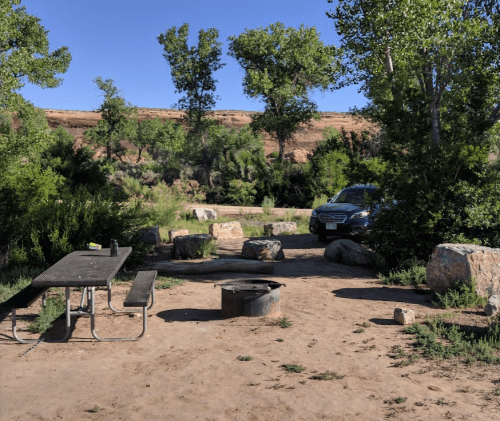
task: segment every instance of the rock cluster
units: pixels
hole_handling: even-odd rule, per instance
[[[179,236],[183,236],[188,235],[190,234],[189,230],[185,229],[179,229],[177,230],[172,230],[168,231],[169,239],[171,243],[172,243],[175,237]]]

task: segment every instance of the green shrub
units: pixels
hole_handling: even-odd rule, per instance
[[[398,284],[406,286],[411,285],[418,286],[426,281],[426,270],[425,266],[420,266],[415,264],[406,269],[402,269],[398,271],[390,271],[388,275],[385,275],[380,273],[377,275],[381,281],[385,284]]]
[[[248,182],[241,180],[231,180],[228,185],[227,192],[225,195],[225,200],[229,203],[241,206],[251,206],[254,204],[256,192],[255,186],[255,182]]]
[[[40,265],[52,264],[67,254],[75,250],[84,249],[89,242],[94,242],[107,247],[111,238],[115,238],[121,246],[133,246],[133,254],[128,258],[132,264],[151,248],[140,241],[140,230],[146,221],[144,212],[139,202],[129,205],[117,203],[108,195],[99,193],[93,194],[82,188],[78,188],[74,193],[66,192],[61,195],[59,200],[48,201],[32,208],[31,212],[20,215],[18,219],[19,228],[16,232],[15,240],[11,240],[11,251],[9,255],[9,266]]]
[[[28,326],[28,330],[34,333],[43,333],[52,327],[52,323],[56,320],[65,312],[66,304],[65,300],[62,293],[59,293],[58,295],[47,298],[45,305],[40,312],[35,321]]]
[[[484,307],[488,301],[488,297],[483,297],[476,292],[477,283],[474,279],[470,279],[464,282],[458,282],[451,286],[444,294],[436,293],[437,301],[432,303],[435,305],[446,309],[453,308],[457,308],[464,309],[462,308]]]
[[[269,197],[265,196],[263,200],[261,204],[261,205],[264,215],[269,216],[271,215],[276,203],[276,202],[273,196]]]

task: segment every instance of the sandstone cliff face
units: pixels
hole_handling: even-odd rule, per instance
[[[353,117],[347,114],[327,112],[321,114],[321,121],[312,120],[309,124],[301,126],[291,142],[287,145],[286,154],[298,149],[303,149],[309,152],[315,149],[316,143],[322,139],[322,131],[327,127],[334,127],[339,129],[343,126],[347,132],[354,131],[359,133],[366,130],[372,132],[376,132],[376,126],[365,121]],[[89,128],[95,126],[100,119],[100,113],[89,111],[44,110],[49,126],[54,129],[61,125],[74,135],[76,140],[76,148],[84,142],[83,133]],[[255,112],[226,110],[214,111],[213,117],[219,120],[227,127],[240,128],[251,121],[251,115]],[[148,109],[140,108],[138,112],[139,119],[152,119],[158,117],[163,121],[168,119],[180,122],[184,114],[181,110]],[[266,155],[278,150],[277,142],[264,132],[264,146]]]

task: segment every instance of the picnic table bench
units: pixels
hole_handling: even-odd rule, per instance
[[[16,309],[27,308],[41,296],[51,287],[66,287],[66,306],[65,313],[66,324],[65,335],[60,339],[53,342],[60,342],[68,340],[71,332],[71,316],[91,316],[91,332],[94,338],[101,341],[136,340],[144,336],[147,328],[147,312],[154,304],[154,284],[158,271],[139,271],[123,304],[125,308],[136,307],[142,307],[143,317],[143,329],[140,335],[128,338],[100,338],[95,331],[95,286],[103,286],[107,288],[109,308],[115,312],[127,312],[142,311],[138,309],[128,309],[120,310],[113,307],[111,300],[111,280],[121,267],[133,249],[129,247],[119,248],[118,256],[110,256],[110,249],[77,251],[70,253],[33,280],[31,284],[0,305],[0,309],[12,312],[12,330],[14,338],[21,343],[28,343],[37,342],[37,339],[23,339],[18,336],[16,328]],[[79,308],[71,311],[70,292],[70,287],[83,287],[82,295]],[[86,297],[88,306],[82,308]],[[148,303],[151,298],[151,303],[148,308]]]

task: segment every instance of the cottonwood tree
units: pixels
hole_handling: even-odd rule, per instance
[[[57,73],[66,73],[72,58],[67,47],[61,47],[51,52],[49,50],[48,32],[40,23],[40,19],[27,13],[25,7],[20,7],[21,0],[0,0],[0,20],[1,24],[0,39],[0,107],[19,107],[25,100],[16,92],[28,82],[44,88],[53,88],[59,86],[63,79],[56,77]]]
[[[238,36],[229,37],[229,55],[235,58],[245,71],[243,83],[245,94],[251,98],[258,98],[265,102],[265,113],[252,115],[252,129],[257,130],[264,130],[276,138],[279,145],[279,160],[283,159],[286,143],[298,129],[299,124],[308,122],[313,118],[319,120],[320,116],[317,110],[317,106],[309,97],[309,93],[315,89],[325,90],[333,85],[341,75],[340,52],[334,45],[325,45],[319,38],[319,34],[314,27],[287,28],[279,22],[264,28],[248,30]]]
[[[340,0],[335,11],[326,14],[335,21],[335,26],[341,38],[343,48],[346,52],[346,68],[350,69],[350,82],[362,83],[362,89],[375,107],[382,110],[397,107],[401,111],[425,113],[427,131],[434,146],[440,145],[443,136],[450,136],[449,125],[458,118],[458,124],[469,123],[471,128],[483,130],[500,120],[499,69],[498,49],[499,45],[498,26],[492,24],[493,19],[499,20],[493,9],[499,10],[497,2],[493,0],[457,0],[430,2],[423,0],[404,0],[400,1],[384,0]],[[469,114],[464,117],[458,114]]]
[[[201,125],[204,117],[215,105],[217,97],[215,93],[217,80],[213,77],[214,72],[226,65],[220,62],[222,51],[222,43],[217,41],[219,35],[217,28],[210,28],[206,30],[200,29],[198,36],[198,46],[189,48],[187,42],[189,31],[189,24],[184,24],[178,29],[174,26],[158,36],[158,41],[164,48],[164,57],[170,65],[172,79],[177,93],[184,93],[177,103],[177,108],[186,110],[189,123],[194,127]]]
[[[487,165],[493,139],[491,132],[500,120],[500,72],[498,52],[500,48],[498,2],[491,0],[455,0],[430,2],[422,0],[339,0],[337,9],[326,14],[333,19],[341,40],[341,47],[346,53],[344,65],[350,72],[347,83],[358,83],[371,102],[364,111],[381,127],[382,155],[389,164],[380,184],[381,190],[400,201],[391,211],[382,211],[376,218],[370,245],[386,256],[391,265],[400,265],[409,258],[426,260],[435,245],[441,242],[472,242],[499,247],[500,237],[495,235],[499,228],[500,202],[498,174]]]
[[[136,114],[135,108],[120,95],[118,88],[114,86],[114,81],[110,79],[103,80],[101,77],[97,77],[94,81],[103,93],[104,99],[99,109],[102,118],[96,126],[86,131],[85,136],[93,142],[102,146],[106,146],[106,155],[107,159],[111,159],[112,153],[112,144],[117,145],[121,139],[128,137],[132,128],[129,119]]]
[[[137,147],[139,152],[137,159],[137,163],[139,163],[141,158],[142,152],[148,146],[152,148],[155,147],[163,126],[162,121],[158,118],[142,120],[134,119],[130,121],[130,125],[131,125],[128,136],[128,140]]]
[[[218,41],[218,29],[199,30],[197,46],[188,47],[187,40],[189,33],[189,24],[184,24],[178,30],[175,26],[167,30],[164,34],[160,34],[157,39],[164,49],[164,56],[170,65],[172,78],[176,89],[176,93],[185,93],[176,104],[178,108],[186,110],[186,119],[189,131],[187,137],[186,158],[194,165],[201,164],[204,170],[209,187],[213,189],[212,169],[216,156],[213,155],[210,132],[216,123],[212,120],[208,119],[207,115],[214,106],[218,98],[215,94],[217,80],[213,76],[214,72],[226,65],[220,62],[222,44]]]

